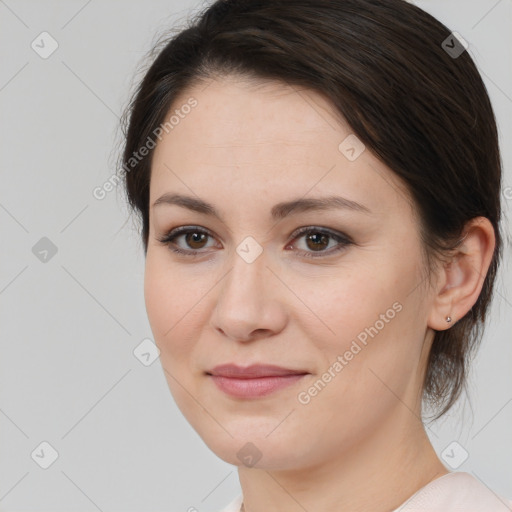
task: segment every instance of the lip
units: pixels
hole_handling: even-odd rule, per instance
[[[246,367],[242,367],[232,363],[225,364],[216,366],[211,370],[207,372],[208,374],[231,378],[246,379],[267,377],[295,375],[308,373],[305,369],[292,369],[274,365],[260,364],[254,364]]]
[[[265,365],[257,364],[246,367],[242,367],[232,364],[218,365],[210,371],[206,373],[220,390],[229,395],[238,398],[256,398],[265,396],[296,383],[310,373],[304,370],[300,370],[285,368],[273,365]]]

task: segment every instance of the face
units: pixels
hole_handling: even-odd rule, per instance
[[[405,417],[418,422],[410,410],[417,409],[431,297],[426,290],[417,216],[404,186],[388,168],[349,137],[351,129],[334,115],[331,107],[319,94],[273,82],[258,84],[226,77],[195,85],[171,107],[182,112],[179,122],[159,140],[153,157],[150,190],[150,229],[145,271],[145,299],[148,316],[170,390],[184,416],[212,450],[230,464],[242,465],[245,455],[252,456],[252,465],[261,468],[303,468],[344,453],[376,432],[389,418]],[[214,366],[230,363],[243,367],[255,364],[270,364],[303,372],[300,376],[245,380],[209,376]],[[175,202],[156,201],[165,195],[185,195],[212,206],[200,211]],[[284,203],[338,196],[338,202],[312,209],[313,202],[287,207]],[[182,108],[192,96],[197,102],[193,108]]]

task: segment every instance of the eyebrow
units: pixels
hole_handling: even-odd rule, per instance
[[[327,197],[307,198],[299,198],[274,205],[271,210],[271,218],[277,220],[282,219],[292,214],[296,214],[308,211],[317,211],[333,209],[346,209],[366,213],[372,213],[370,209],[359,203],[349,199],[339,196],[325,196]],[[153,203],[153,207],[164,204],[175,205],[206,215],[211,216],[223,221],[222,217],[213,205],[199,198],[173,193],[166,193],[160,197]]]
[[[342,209],[351,210],[364,213],[372,213],[370,209],[363,205],[345,197],[335,196],[322,197],[300,198],[278,203],[272,207],[271,214],[272,219],[278,220],[287,217],[292,214],[296,214],[309,211],[317,211],[335,209]],[[153,207],[164,204],[180,206],[204,215],[208,215],[216,218],[223,222],[222,217],[213,205],[199,198],[180,194],[175,194],[167,193],[160,197],[153,203]]]

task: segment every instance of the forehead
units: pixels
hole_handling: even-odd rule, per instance
[[[262,193],[282,201],[283,193],[295,197],[303,195],[313,188],[318,192],[330,193],[337,189],[349,198],[365,185],[364,195],[374,202],[380,196],[388,194],[390,202],[403,185],[367,150],[356,161],[349,161],[340,151],[339,146],[351,133],[350,128],[321,95],[311,90],[288,85],[280,82],[258,81],[229,77],[198,83],[179,96],[173,104],[166,118],[174,113],[179,116],[179,121],[162,139],[157,145],[153,159],[150,193],[151,205],[162,192],[176,188],[203,196],[250,188],[252,199]],[[197,103],[193,108],[181,108],[192,99]],[[389,191],[382,187],[387,182]]]
[[[157,153],[168,143],[185,151],[200,147],[213,156],[228,153],[235,155],[249,154],[253,157],[264,157],[270,154],[275,157],[276,146],[281,146],[280,150],[288,154],[311,152],[314,147],[321,141],[323,151],[330,145],[332,154],[336,155],[339,138],[349,129],[336,121],[334,111],[324,99],[316,92],[273,81],[256,81],[235,77],[224,77],[204,82],[200,82],[179,96],[174,102],[167,117],[193,97],[197,103],[168,134],[164,134],[165,142],[155,149]]]

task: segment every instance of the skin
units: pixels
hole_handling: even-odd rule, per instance
[[[274,82],[254,82],[231,75],[195,84],[173,104],[172,111],[194,96],[199,104],[157,144],[153,158],[150,191],[150,229],[145,271],[145,306],[169,387],[179,408],[210,449],[228,463],[237,465],[246,511],[389,511],[399,506],[421,487],[448,472],[434,451],[421,420],[421,391],[427,356],[435,330],[447,329],[470,309],[477,299],[494,250],[494,232],[488,219],[478,218],[467,224],[467,238],[451,264],[440,265],[429,286],[422,257],[417,214],[405,187],[392,171],[367,150],[350,162],[337,147],[352,132],[319,94]],[[237,364],[268,363],[310,372],[297,383],[260,399],[232,398],[218,389],[204,371],[229,361]],[[307,405],[298,401],[298,393],[309,389],[349,347],[358,334],[374,324],[397,302],[401,308]],[[342,209],[296,213],[277,221],[270,219],[271,208],[277,203],[303,197],[317,197],[335,194],[363,204],[371,213]],[[303,253],[318,254],[305,235],[293,238],[293,232],[304,226],[321,227],[350,236],[354,243],[326,256],[307,258]],[[214,204],[223,221],[173,204],[151,205],[167,192],[195,196]],[[201,254],[195,258],[176,254],[158,240],[174,227],[199,226],[213,235],[204,240],[179,237],[173,241],[180,248]],[[248,235],[254,238],[264,251],[250,264],[235,251]],[[236,453],[250,441],[262,457],[253,466],[245,465]],[[339,243],[330,237],[319,250],[327,253]],[[444,318],[449,315],[455,320],[449,325]]]

